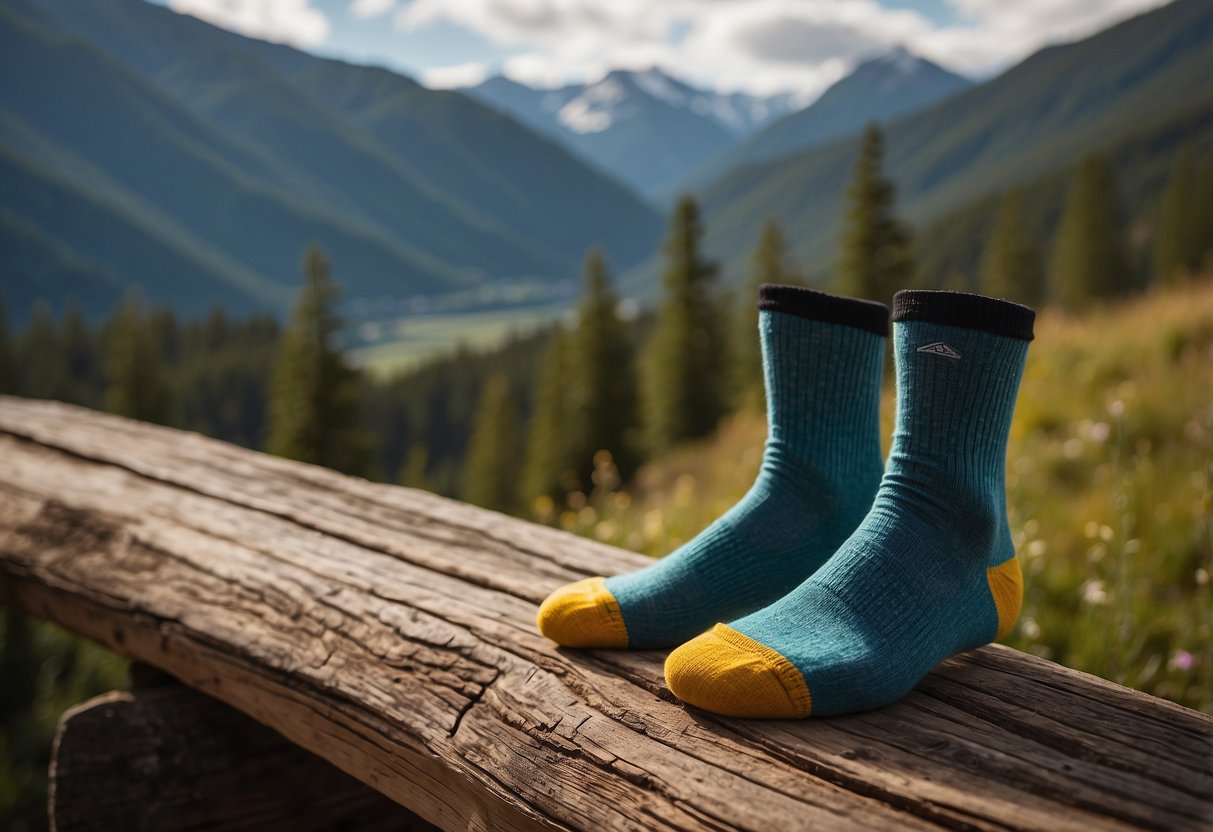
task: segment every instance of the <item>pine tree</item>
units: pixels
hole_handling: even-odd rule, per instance
[[[786,245],[781,228],[774,220],[768,220],[752,258],[752,269],[737,307],[733,352],[733,364],[736,377],[734,387],[743,406],[761,407],[763,402],[763,386],[761,345],[758,331],[759,313],[757,305],[759,287],[764,283],[788,285],[799,283],[789,265]]]
[[[416,441],[409,446],[398,479],[400,484],[408,487],[431,490],[427,472],[429,461],[428,449],[424,442]]]
[[[682,441],[701,436],[713,429],[724,411],[726,382],[725,347],[721,324],[721,309],[714,292],[717,267],[704,259],[699,249],[703,231],[696,202],[685,195],[675,208],[670,233],[664,247],[666,266],[663,276],[664,297],[645,355],[644,416],[649,450],[659,453]]]
[[[1044,298],[1044,270],[1041,252],[1033,241],[1024,224],[1021,191],[1013,190],[1003,198],[994,230],[984,250],[980,266],[981,290],[985,295],[1008,299],[1030,305],[1038,305]]]
[[[1196,191],[1192,210],[1193,214],[1192,227],[1194,249],[1197,253],[1197,269],[1206,272],[1213,270],[1213,161],[1207,161],[1199,166],[1196,175]]]
[[[594,247],[587,253],[577,327],[569,336],[568,376],[569,418],[566,428],[570,444],[569,454],[583,489],[588,489],[595,453],[607,450],[624,477],[633,468],[637,399],[637,385],[634,367],[634,353],[626,327],[618,312],[619,299],[614,290],[603,252]]]
[[[1199,236],[1196,196],[1196,166],[1190,151],[1186,148],[1176,155],[1168,182],[1162,196],[1154,242],[1154,279],[1161,283],[1175,283],[1186,274],[1199,268],[1203,248]]]
[[[7,308],[2,295],[0,295],[0,394],[13,394],[17,392],[17,366],[14,347],[8,321]]]
[[[104,386],[104,375],[98,361],[100,350],[78,305],[69,303],[63,319],[61,336],[70,388],[70,400],[75,403],[91,406],[98,404],[98,390]]]
[[[176,409],[176,403],[160,346],[146,318],[140,296],[132,291],[124,300],[109,327],[107,348],[105,405],[109,411],[126,417],[171,425]]]
[[[1082,161],[1068,195],[1054,246],[1051,267],[1052,290],[1055,299],[1067,308],[1076,309],[1093,299],[1109,298],[1125,294],[1134,287],[1127,251],[1124,225],[1119,211],[1116,185],[1112,169],[1104,157],[1092,153]]]
[[[896,192],[893,183],[884,177],[882,170],[884,147],[883,135],[877,125],[871,123],[865,131],[854,170],[854,179],[847,192],[848,208],[845,215],[842,251],[837,278],[837,288],[840,293],[890,303],[894,293],[908,285],[913,271],[909,231],[894,215]]]
[[[569,367],[569,336],[556,329],[552,334],[541,360],[531,418],[527,433],[525,464],[522,479],[522,495],[530,501],[543,496],[557,501],[577,487],[576,466],[573,462],[570,436],[565,428],[570,417],[571,403],[568,393]]]
[[[463,496],[468,501],[481,506],[502,511],[514,511],[518,505],[520,478],[518,454],[519,434],[518,412],[504,375],[493,375],[485,384],[480,397],[464,467],[464,481]]]
[[[341,324],[335,309],[341,291],[331,276],[330,263],[320,248],[313,244],[305,252],[302,269],[305,280],[283,338],[272,376],[267,449],[272,454],[330,467],[349,473],[362,473],[369,462],[372,447],[369,435],[357,425],[360,376],[349,364],[336,343]]]
[[[41,300],[35,303],[28,325],[17,343],[18,389],[21,395],[32,398],[65,400],[69,392],[65,357],[61,340],[49,305]]]

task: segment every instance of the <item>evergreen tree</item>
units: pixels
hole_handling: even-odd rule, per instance
[[[595,454],[603,449],[609,452],[625,477],[633,467],[637,400],[637,385],[634,364],[634,353],[626,326],[618,312],[619,299],[614,290],[603,253],[599,248],[588,251],[584,272],[582,299],[579,306],[577,328],[569,335],[569,420],[566,428],[570,443],[570,455],[583,489],[588,489]]]
[[[100,402],[100,392],[104,387],[105,379],[100,360],[100,346],[90,330],[78,305],[69,303],[63,319],[61,338],[69,380],[70,391],[69,395],[72,402],[88,406],[97,406]]]
[[[577,486],[576,466],[573,461],[570,437],[566,429],[571,409],[570,397],[568,393],[569,365],[569,336],[558,330],[553,331],[540,362],[538,383],[527,434],[525,462],[522,479],[522,494],[529,500],[545,496],[557,501]]]
[[[7,309],[2,295],[0,295],[0,394],[13,394],[17,392],[17,367],[14,347],[8,321]]]
[[[725,408],[725,346],[721,328],[721,309],[713,291],[717,267],[703,258],[700,247],[703,232],[697,204],[686,195],[678,202],[664,249],[666,265],[663,277],[664,297],[653,332],[647,345],[645,360],[644,417],[649,449],[657,454],[682,441],[704,435],[715,427]]]
[[[908,285],[913,273],[909,231],[894,215],[895,187],[882,173],[884,138],[878,126],[872,123],[865,131],[854,170],[854,179],[847,192],[848,208],[845,215],[842,251],[837,279],[839,293],[890,303],[894,293]]]
[[[1068,195],[1054,246],[1051,267],[1052,292],[1057,301],[1067,308],[1077,309],[1091,299],[1108,298],[1125,294],[1134,287],[1127,251],[1124,226],[1118,206],[1117,189],[1112,169],[1104,157],[1092,153],[1082,161]]]
[[[33,398],[67,400],[70,393],[64,349],[50,307],[43,301],[38,301],[34,306],[31,318],[17,345],[18,388],[21,395]]]
[[[733,353],[733,364],[736,376],[734,387],[739,395],[741,405],[761,407],[763,402],[763,386],[761,344],[758,331],[759,311],[757,305],[759,287],[764,283],[788,285],[799,283],[789,265],[785,240],[781,228],[774,220],[768,220],[752,258],[752,269],[737,307],[737,323]]]
[[[320,248],[313,244],[305,252],[302,269],[305,279],[274,365],[268,414],[267,450],[273,454],[329,467],[349,473],[363,473],[370,459],[371,443],[369,436],[358,424],[359,374],[349,364],[336,342],[341,326],[335,308],[341,290],[331,277],[330,263]]]
[[[1199,269],[1203,247],[1199,235],[1196,199],[1197,169],[1191,154],[1186,148],[1176,156],[1168,182],[1162,196],[1154,242],[1154,280],[1163,283],[1173,283],[1186,274]]]
[[[1194,241],[1194,248],[1197,253],[1197,269],[1207,272],[1213,269],[1213,161],[1207,161],[1199,166],[1196,175],[1196,191],[1193,203],[1193,213],[1192,230]]]
[[[429,461],[428,449],[424,443],[418,441],[411,444],[404,459],[398,479],[401,485],[409,487],[430,490],[427,472]]]
[[[109,327],[107,345],[105,406],[109,411],[126,417],[165,424],[172,423],[176,408],[167,368],[158,342],[144,314],[141,298],[133,290],[124,300]]]
[[[464,467],[464,481],[463,496],[468,501],[481,506],[502,511],[511,511],[517,509],[520,481],[518,453],[519,435],[519,422],[517,410],[506,379],[503,375],[494,375],[485,384],[480,397]]]
[[[1030,305],[1038,305],[1044,298],[1044,268],[1040,250],[1034,243],[1024,224],[1021,191],[1013,190],[1003,198],[994,230],[984,250],[980,267],[981,291],[988,296],[1004,298]]]

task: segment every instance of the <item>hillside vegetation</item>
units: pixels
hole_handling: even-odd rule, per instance
[[[918,230],[962,215],[1003,191],[1041,178],[1054,184],[1040,190],[1040,212],[1057,216],[1066,182],[1079,159],[1095,149],[1111,151],[1144,135],[1152,136],[1132,153],[1116,154],[1118,179],[1127,184],[1120,196],[1133,221],[1148,222],[1150,212],[1133,184],[1187,141],[1206,147],[1213,143],[1206,115],[1213,110],[1213,90],[1206,80],[1213,75],[1213,6],[1201,0],[1181,0],[1124,22],[1079,42],[1045,48],[997,77],[885,125],[888,173],[898,186],[900,214]],[[737,168],[701,192],[707,226],[709,252],[735,271],[760,235],[763,225],[772,217],[786,229],[796,229],[794,253],[816,283],[831,274],[837,252],[843,196],[857,148],[853,137],[757,164]],[[940,262],[953,256],[948,247],[970,245],[973,235],[953,235],[950,240],[937,233],[923,262]],[[647,273],[638,269],[629,280],[639,290],[647,280]],[[937,285],[940,275],[923,270],[928,285]]]
[[[319,242],[340,264],[348,298],[375,298],[441,294],[500,280],[527,280],[542,284],[567,277],[590,244],[602,244],[621,263],[637,262],[651,251],[661,230],[658,214],[625,187],[509,118],[457,93],[434,91],[386,70],[345,63],[242,37],[142,0],[3,0],[0,4],[0,214],[9,228],[21,223],[35,256],[5,264],[5,296],[16,319],[24,320],[40,297],[60,309],[68,299],[42,288],[71,263],[82,262],[73,288],[88,317],[98,319],[121,297],[105,276],[111,274],[180,313],[199,315],[218,302],[230,311],[285,309],[295,282],[299,254],[308,243]]]
[[[1008,494],[1011,524],[1026,578],[1025,608],[1015,631],[1005,641],[1015,647],[1208,712],[1213,712],[1213,281],[1169,291],[1074,318],[1050,309],[1039,317],[1015,416],[1008,456]],[[729,508],[750,487],[761,461],[765,424],[759,414],[744,411],[730,418],[711,438],[681,448],[640,468],[629,491],[619,490],[608,456],[599,457],[598,489],[555,517],[550,502],[540,501],[536,512],[567,529],[655,556],[672,551]],[[892,424],[895,397],[890,387],[884,397],[886,443]]]

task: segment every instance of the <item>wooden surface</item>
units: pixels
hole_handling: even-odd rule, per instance
[[[106,693],[67,711],[59,721],[51,767],[50,815],[53,832],[140,832],[200,832],[206,830],[273,832],[329,832],[342,829],[366,832],[423,832],[435,829],[392,801],[239,712],[168,677],[170,683]]]
[[[186,434],[54,404],[0,398],[0,598],[157,667],[236,707],[445,829],[1038,829],[1213,828],[1213,718],[1002,647],[986,647],[946,662],[899,704],[842,718],[789,722],[732,721],[685,709],[663,689],[660,652],[561,650],[534,631],[535,604],[560,582],[640,566],[642,557],[417,491],[368,483]]]

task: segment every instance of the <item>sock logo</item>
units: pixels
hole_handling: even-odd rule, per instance
[[[961,359],[961,355],[944,342],[941,341],[928,344],[918,348],[917,352],[937,355],[955,360]]]

